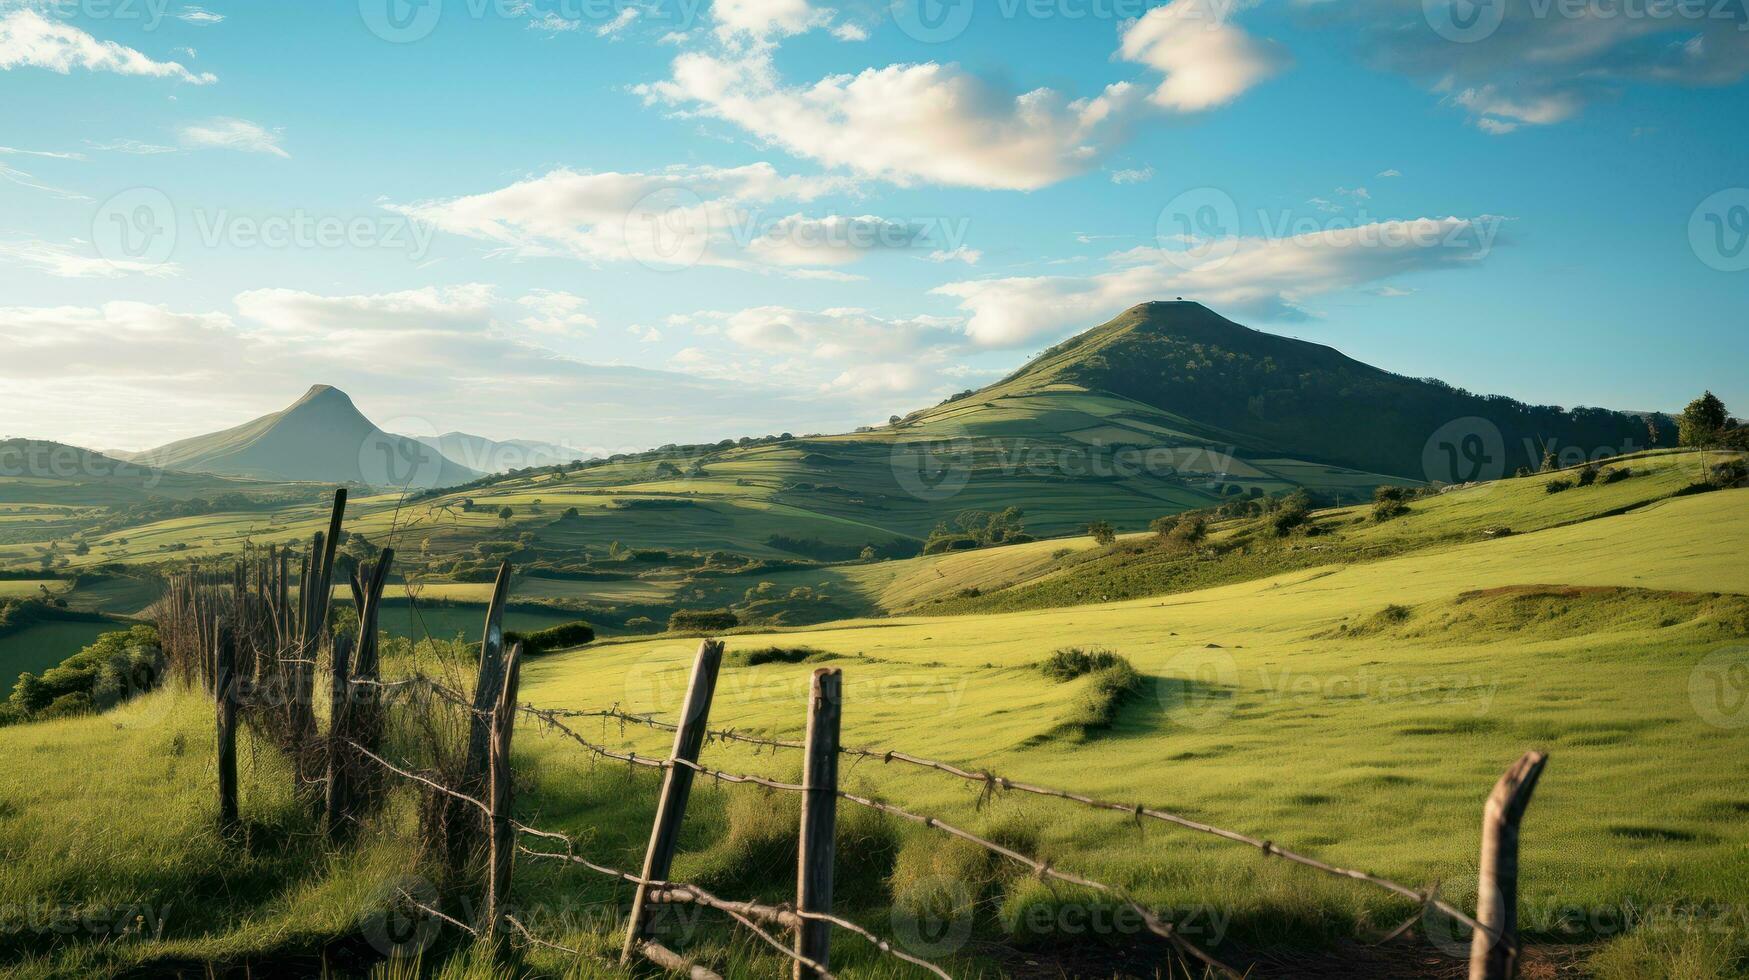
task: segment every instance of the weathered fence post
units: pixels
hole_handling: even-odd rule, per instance
[[[330,842],[339,842],[344,835],[344,825],[350,806],[350,767],[348,763],[352,753],[346,742],[351,736],[350,722],[352,697],[350,664],[352,651],[352,640],[343,634],[336,636],[333,643],[326,781],[325,829]]]
[[[235,638],[230,630],[215,627],[214,676],[214,693],[216,701],[217,771],[220,829],[225,832],[233,830],[239,822],[236,751],[237,700],[234,689],[236,650]]]
[[[666,772],[641,877],[642,882],[637,886],[622,952],[622,965],[630,963],[646,933],[646,911],[649,882],[663,880],[669,875],[681,824],[695,773],[688,765],[670,764]],[[671,763],[697,763],[707,732],[709,713],[723,654],[723,645],[720,641],[704,640],[698,650],[671,754]]]
[[[488,610],[483,634],[461,785],[461,792],[478,795],[489,789],[487,770],[491,745],[493,712],[502,692],[504,675],[503,618],[511,574],[510,562],[506,561],[500,565]],[[451,800],[447,824],[458,829],[448,839],[449,862],[452,868],[461,869],[470,860],[477,838],[463,828],[471,826],[470,807],[458,800]]]
[[[1470,961],[1469,980],[1510,980],[1516,975],[1521,955],[1517,930],[1517,881],[1520,822],[1546,762],[1546,753],[1532,751],[1519,758],[1500,778],[1486,802],[1483,821],[1477,899],[1477,921],[1486,928],[1473,933]]]
[[[832,908],[839,750],[842,709],[842,673],[837,668],[820,668],[813,673],[806,733],[798,868],[797,911],[829,914]],[[802,958],[824,966],[828,965],[832,925],[826,922],[804,919],[797,927],[796,952]],[[819,974],[799,961],[794,964],[794,980],[811,980]]]
[[[510,763],[510,752],[516,714],[522,644],[518,643],[512,646],[505,660],[503,685],[491,719],[491,745],[488,759],[489,775],[490,834],[487,884],[485,901],[486,919],[482,933],[489,944],[497,945],[510,885],[514,854],[514,835],[510,818],[512,773]]]

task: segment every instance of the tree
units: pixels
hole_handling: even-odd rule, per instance
[[[1097,520],[1090,523],[1087,528],[1088,533],[1099,545],[1108,547],[1116,542],[1116,530],[1109,522],[1102,520]]]
[[[877,556],[877,552],[873,546],[865,546],[861,551],[859,556],[861,561],[868,562],[872,562],[876,560]]]
[[[74,549],[74,554],[78,556],[85,556],[90,554],[91,549],[89,543],[81,540],[76,545]]]
[[[1727,426],[1729,418],[1725,405],[1709,390],[1688,405],[1678,418],[1679,442],[1681,446],[1704,446],[1716,441]]]
[[[1172,532],[1176,529],[1180,521],[1180,515],[1168,515],[1157,518],[1150,522],[1150,530],[1163,540]]]
[[[1552,472],[1560,469],[1559,456],[1552,444],[1546,447],[1540,466],[1539,472]]]
[[[894,414],[889,417],[887,425],[897,427],[902,421],[901,416]]]
[[[508,524],[514,515],[513,509],[509,506],[504,506],[498,511],[497,515],[500,520]]]

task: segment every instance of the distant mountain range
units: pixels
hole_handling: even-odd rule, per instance
[[[1132,490],[1185,505],[1204,499],[1306,486],[1341,500],[1367,496],[1383,476],[1410,481],[1462,482],[1508,475],[1520,467],[1538,468],[1546,449],[1589,455],[1647,447],[1675,444],[1674,425],[1663,415],[1529,405],[1503,396],[1476,395],[1436,380],[1404,377],[1357,361],[1330,347],[1246,328],[1192,301],[1143,303],[1046,351],[1004,380],[906,416],[899,424],[835,438],[881,450],[895,439],[903,444],[945,437],[974,440],[979,452],[1011,453],[1015,441],[1037,448],[1195,448],[1202,457],[1173,462],[1174,476],[1150,472]],[[226,430],[127,456],[137,463],[165,469],[265,480],[363,483],[375,486],[450,487],[494,474],[585,459],[583,451],[530,440],[499,441],[456,431],[430,438],[390,434],[377,427],[338,389],[318,384],[287,409]]]
[[[338,389],[319,383],[286,409],[222,431],[186,439],[130,456],[130,460],[167,470],[194,471],[266,480],[305,481],[425,488],[457,485],[483,476],[482,472],[460,464],[420,441],[382,431],[356,408],[350,397]]]
[[[500,473],[531,467],[545,467],[589,458],[589,454],[560,445],[528,440],[510,440],[498,441],[462,432],[452,431],[436,437],[411,437],[441,453],[448,458],[472,469],[487,473]]]

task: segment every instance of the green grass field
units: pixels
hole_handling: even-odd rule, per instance
[[[1328,539],[1340,564],[1309,563],[1211,587],[1075,607],[867,619],[729,637],[730,652],[774,646],[815,650],[810,662],[725,667],[712,716],[717,724],[787,737],[800,735],[808,674],[822,661],[845,672],[845,742],[918,754],[1182,813],[1472,902],[1482,801],[1500,771],[1527,748],[1548,750],[1550,762],[1524,824],[1522,916],[1543,963],[1601,977],[1744,977],[1749,953],[1749,796],[1738,778],[1749,752],[1749,713],[1730,667],[1749,662],[1749,489],[1670,496],[1692,478],[1690,455],[1635,461],[1646,472],[1619,483],[1546,494],[1537,477],[1430,497],[1393,522],[1348,525]],[[355,849],[220,845],[200,819],[210,803],[210,712],[199,696],[166,691],[109,714],[0,731],[0,854],[9,866],[0,905],[42,898],[89,905],[194,902],[157,943],[59,943],[20,935],[0,952],[22,977],[114,971],[130,964],[228,962],[341,948],[392,876],[419,866],[405,844],[409,814],[401,795]],[[983,803],[976,786],[870,759],[844,768],[848,786],[1034,850],[1059,867],[1118,883],[1156,907],[1203,917],[1197,939],[1234,958],[1355,954],[1415,911],[1407,901],[1275,862],[1224,841],[1050,801],[1002,795]],[[971,938],[947,954],[958,975],[1025,973],[1002,949],[1080,976],[1085,940],[1019,914],[1085,902],[977,860],[921,827],[857,823],[865,847],[847,864],[844,908],[880,933],[904,936],[924,883],[976,896]],[[655,778],[591,761],[565,740],[530,723],[517,734],[518,815],[531,824],[574,833],[608,864],[635,866],[654,803]],[[696,638],[606,640],[527,664],[522,698],[543,706],[677,713]],[[946,591],[1040,581],[1106,560],[1082,539],[832,569],[831,588],[863,596],[870,610],[913,608]],[[700,785],[676,873],[732,893],[784,897],[784,840],[767,829],[784,802],[747,787]],[[599,912],[614,892],[585,874],[524,865],[517,873],[516,901],[552,914],[546,934],[598,950],[614,941]],[[262,840],[303,841],[312,828],[268,750],[252,748],[245,816]],[[1142,678],[1134,693],[1089,714],[1093,680],[1050,681],[1034,665],[1063,646],[1104,647],[1127,657]],[[769,976],[777,962],[712,925],[688,946],[735,976]],[[723,769],[794,778],[794,758],[713,742],[705,761]],[[586,736],[654,756],[666,751],[666,734],[589,722]],[[908,977],[842,941],[845,977]],[[114,800],[164,818],[116,825]],[[559,975],[563,964],[536,953],[529,975]],[[452,975],[485,975],[460,959]],[[599,583],[543,583],[556,592]],[[1503,522],[1511,536],[1481,536]]]
[[[0,682],[8,693],[20,673],[27,671],[37,673],[54,666],[78,651],[104,633],[126,627],[116,622],[52,621],[34,624],[0,636]]]

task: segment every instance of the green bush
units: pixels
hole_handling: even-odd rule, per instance
[[[1089,648],[1069,647],[1060,649],[1038,665],[1041,672],[1047,677],[1058,682],[1067,682],[1088,674],[1122,665],[1128,667],[1128,660],[1112,651],[1097,647]]]
[[[1589,463],[1577,470],[1576,481],[1578,487],[1585,487],[1593,485],[1597,481],[1599,474],[1599,467],[1594,463]]]
[[[1611,484],[1632,476],[1632,470],[1626,466],[1617,468],[1605,468],[1598,474],[1598,479],[1601,484]]]
[[[673,613],[668,622],[668,629],[672,632],[715,632],[734,628],[740,624],[739,616],[726,609],[713,610],[680,610]]]
[[[534,655],[584,645],[594,640],[595,633],[591,625],[583,620],[565,623],[527,634],[507,631],[504,638],[507,645],[517,642],[522,642],[525,654]]]
[[[1564,478],[1552,480],[1545,484],[1545,493],[1550,494],[1560,493],[1574,487],[1573,481]]]
[[[56,717],[107,709],[159,684],[166,664],[153,626],[142,625],[104,634],[88,646],[39,676],[26,672],[20,675],[10,696],[8,716],[15,720]]]

